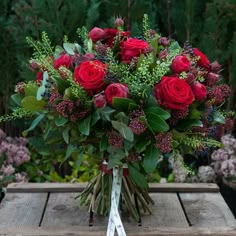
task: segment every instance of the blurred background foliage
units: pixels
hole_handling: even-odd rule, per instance
[[[30,36],[39,40],[42,31],[46,31],[54,45],[61,43],[64,35],[67,35],[71,43],[79,39],[76,33],[77,28],[85,26],[89,29],[95,26],[104,27],[113,27],[114,20],[117,16],[124,18],[126,25],[126,29],[131,31],[132,35],[140,35],[142,30],[142,20],[145,13],[149,14],[150,26],[164,36],[172,37],[177,40],[182,44],[187,40],[195,47],[197,47],[208,56],[211,61],[216,60],[222,65],[222,71],[223,79],[230,84],[233,91],[228,101],[227,108],[236,111],[236,0],[230,0],[144,0],[118,0],[114,1],[106,0],[0,0],[0,72],[1,76],[0,91],[0,116],[10,112],[10,96],[13,92],[15,83],[23,80],[32,79],[36,75],[27,67],[27,62],[32,52],[26,43],[25,36]],[[59,181],[63,175],[57,167],[61,157],[57,156],[54,161],[54,169],[51,169],[53,160],[49,160],[48,153],[40,152],[40,138],[37,140],[30,141],[33,162],[28,165],[27,171],[35,182],[47,180],[54,181]],[[25,121],[4,122],[0,127],[10,136],[19,135],[24,125]],[[73,162],[68,162],[69,168],[72,172],[66,177],[69,182],[81,171],[75,168]],[[43,173],[50,173],[50,176],[43,175]],[[83,180],[87,180],[90,177],[85,176]],[[40,161],[37,159],[41,155]],[[37,134],[34,138],[41,135]]]

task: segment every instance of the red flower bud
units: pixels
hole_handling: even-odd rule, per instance
[[[191,64],[187,57],[186,56],[178,55],[172,60],[171,69],[172,67],[173,72],[178,73],[180,73],[184,71],[187,72],[189,71]]]
[[[106,103],[106,98],[104,94],[99,94],[95,96],[94,102],[94,106],[97,108],[101,108],[105,106],[107,102]]]
[[[100,40],[104,39],[106,35],[106,33],[103,29],[96,27],[95,27],[89,32],[89,36],[94,43],[95,43]]]
[[[204,99],[205,99],[206,95],[207,95],[207,91],[205,86],[199,82],[195,82],[191,87],[191,88],[196,100],[200,101]]]
[[[214,61],[211,65],[211,69],[212,71],[217,73],[218,72],[220,71],[221,67],[221,65],[216,61]]]
[[[218,80],[219,79],[219,75],[212,72],[210,72],[207,77],[207,80],[206,81],[208,86],[212,87]]]
[[[169,43],[167,38],[165,37],[161,37],[158,39],[158,43],[163,46],[166,47]]]
[[[166,58],[167,54],[168,56],[168,52],[167,49],[163,50],[159,53],[159,56],[158,54],[159,59],[162,59]]]
[[[115,28],[120,28],[121,26],[121,29],[124,25],[124,22],[122,18],[116,18],[116,21],[115,19],[114,24]]]

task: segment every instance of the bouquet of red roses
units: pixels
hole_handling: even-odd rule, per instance
[[[66,149],[65,160],[72,156],[81,164],[83,155],[96,156],[100,163],[101,170],[80,195],[80,203],[89,206],[89,210],[103,215],[110,213],[110,219],[108,229],[110,233],[120,229],[121,223],[118,212],[119,198],[121,197],[131,215],[139,222],[143,211],[151,212],[148,205],[152,201],[148,194],[147,176],[155,170],[161,161],[169,158],[178,159],[180,155],[193,154],[210,147],[216,148],[222,145],[217,140],[229,129],[231,117],[221,109],[230,92],[229,86],[220,82],[220,65],[216,62],[211,63],[206,56],[198,49],[192,47],[187,41],[182,47],[174,40],[162,37],[156,32],[148,28],[146,15],[144,19],[143,35],[139,37],[132,37],[129,32],[123,30],[123,19],[116,19],[114,28],[93,28],[89,33],[85,27],[77,30],[82,43],[70,43],[65,36],[63,46],[52,47],[46,33],[42,33],[42,42],[36,42],[27,37],[27,41],[34,47],[34,54],[30,61],[30,68],[38,74],[36,80],[17,84],[16,89],[17,94],[12,97],[21,107],[17,114],[33,114],[37,116],[25,134],[32,130],[39,124],[43,127],[45,142],[60,144],[57,148]]]

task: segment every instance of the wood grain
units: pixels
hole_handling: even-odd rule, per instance
[[[173,227],[153,227],[149,228],[139,227],[126,227],[127,236],[210,236],[208,235],[215,236],[236,236],[236,229],[234,228],[214,227],[216,228],[205,228],[191,227],[187,228]],[[98,227],[85,227],[81,226],[67,227],[55,226],[57,227],[43,227],[39,228],[35,227],[30,228],[28,227],[24,227],[20,229],[19,228],[11,227],[3,229],[0,228],[0,235],[17,236],[15,235],[26,236],[85,236],[104,236],[106,231],[106,226]]]
[[[11,183],[13,184],[9,184],[7,188],[7,192],[18,192],[16,193],[23,192],[27,193],[30,192],[81,192],[87,184],[85,183],[36,183],[38,184],[32,183]],[[150,183],[149,186],[149,191],[152,192],[219,192],[219,188],[216,184],[210,183],[193,183],[195,184],[189,183],[161,183],[163,184],[157,183]]]
[[[199,194],[195,193],[180,193],[180,197],[183,204],[189,220],[193,226],[215,228],[213,227],[222,226],[226,227],[229,226],[236,227],[236,221],[232,213],[225,202],[223,198],[220,194],[216,193],[203,193]]]
[[[7,193],[6,197],[3,200],[0,205],[0,228],[8,226],[39,226],[39,225],[47,198],[47,194],[45,193],[30,193],[26,194],[22,193],[21,194]]]

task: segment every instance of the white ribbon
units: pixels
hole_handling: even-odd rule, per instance
[[[126,234],[120,217],[118,209],[119,202],[121,191],[122,177],[123,173],[123,169],[121,168],[114,167],[113,170],[113,181],[112,185],[111,202],[111,206],[108,224],[106,236],[114,236],[115,232],[116,229],[118,236],[126,236]]]

